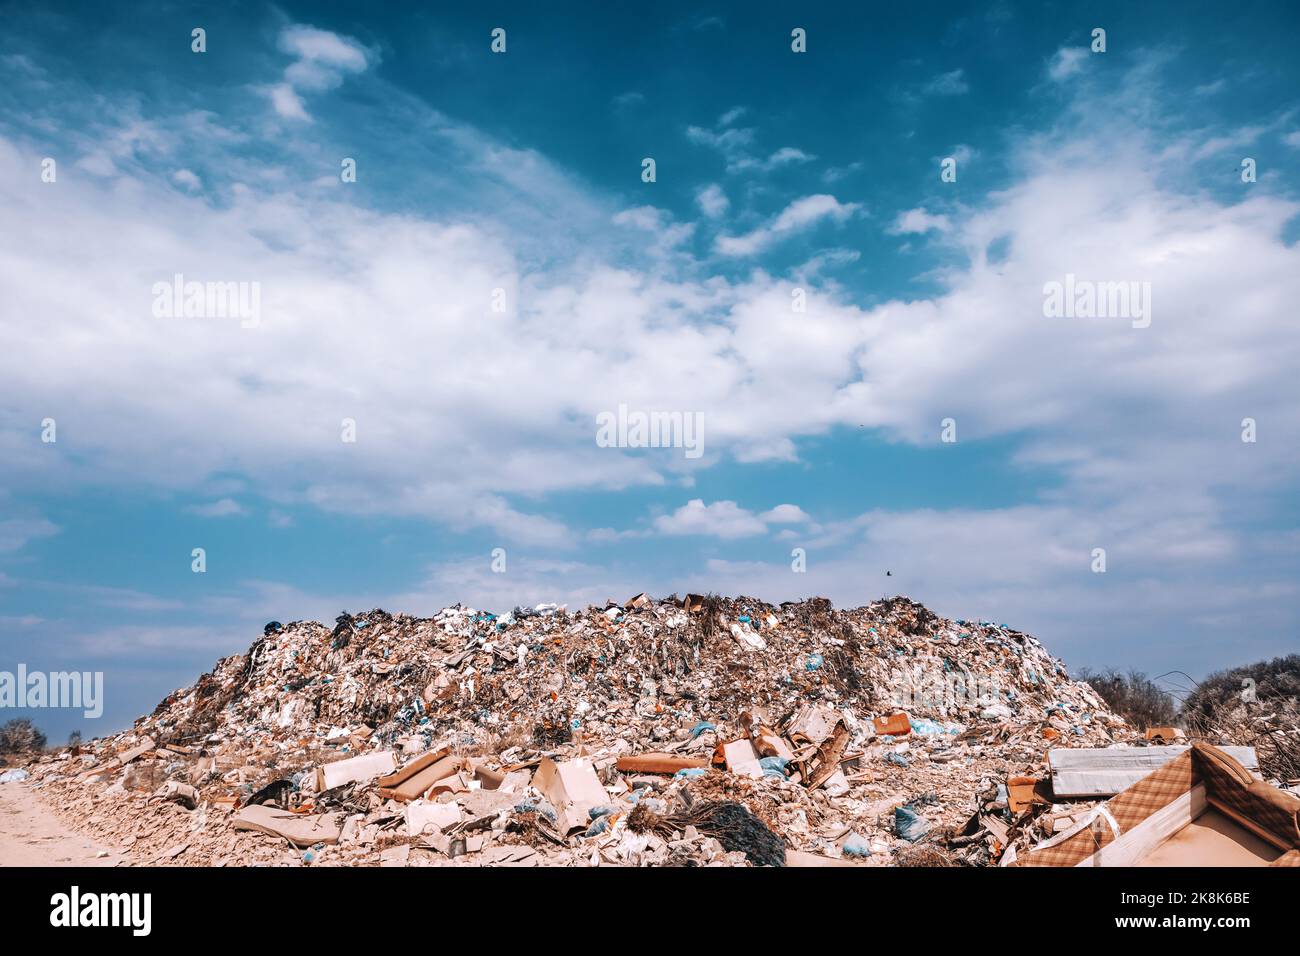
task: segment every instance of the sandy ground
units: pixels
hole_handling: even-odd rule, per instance
[[[25,781],[0,784],[0,867],[31,866],[116,866],[122,859],[122,855],[99,846],[90,839],[67,828],[46,808],[39,793]],[[107,856],[98,856],[101,851],[109,852]]]

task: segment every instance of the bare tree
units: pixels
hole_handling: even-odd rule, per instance
[[[28,718],[15,718],[0,726],[0,752],[29,752],[43,750],[46,744],[46,738]]]
[[[1139,729],[1169,725],[1175,718],[1176,708],[1172,697],[1141,672],[1130,671],[1126,676],[1113,669],[1097,674],[1084,669],[1077,678],[1090,684],[1113,710]]]

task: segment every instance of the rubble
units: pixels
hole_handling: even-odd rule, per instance
[[[994,865],[1014,841],[1027,846],[1061,807],[1042,796],[1048,748],[1146,747],[1147,742],[1033,637],[991,622],[950,621],[903,597],[838,612],[823,598],[773,606],[749,597],[691,596],[658,600],[643,595],[574,613],[552,604],[497,614],[456,604],[426,619],[373,611],[339,616],[332,628],[315,622],[270,623],[246,653],[225,658],[193,684],[170,695],[129,731],[48,756],[29,768],[38,790],[61,814],[143,865],[429,866],[748,865]]]

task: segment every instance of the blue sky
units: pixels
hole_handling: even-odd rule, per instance
[[[0,668],[104,670],[105,716],[37,713],[52,738],[119,728],[225,655],[243,650],[268,620],[320,619],[371,606],[424,615],[457,600],[491,608],[706,590],[784,600],[824,593],[844,607],[903,592],[950,616],[995,619],[1035,633],[1071,664],[1193,674],[1294,650],[1300,616],[1295,304],[1300,298],[1300,74],[1293,47],[1300,14],[1285,4],[1046,4],[798,11],[776,4],[578,10],[505,3],[462,13],[430,7],[237,3],[226,7],[8,4],[0,44],[0,326]],[[1045,318],[1042,286],[1063,277],[1151,283],[1151,320]],[[619,406],[700,414],[706,451],[599,447],[595,417]],[[260,322],[155,316],[152,288],[173,277],[259,284]],[[791,52],[792,28],[807,30],[807,53]],[[206,29],[207,52],[191,52],[192,28]],[[206,550],[207,572],[191,572],[191,549]],[[357,442],[340,441],[342,419],[356,420]],[[489,50],[493,28],[506,29],[506,52]],[[1093,28],[1106,29],[1106,52],[1089,50]],[[957,442],[940,441],[943,419],[956,421]],[[506,573],[492,571],[492,549],[506,549]],[[343,159],[356,160],[356,182],[340,181]],[[939,177],[946,157],[957,159],[956,182]],[[1245,417],[1257,422],[1257,441],[1240,440]],[[1106,549],[1106,573],[1093,573],[1093,549]]]

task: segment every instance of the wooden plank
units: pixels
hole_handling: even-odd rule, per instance
[[[1187,745],[1157,747],[1052,749],[1048,755],[1052,778],[1052,791],[1055,799],[1108,797],[1117,794],[1187,750]],[[1258,777],[1258,762],[1254,747],[1224,747],[1218,748],[1232,757]]]
[[[818,752],[816,767],[812,772],[808,784],[809,790],[814,790],[826,783],[838,769],[851,735],[847,726],[841,723],[833,737],[824,743]]]

